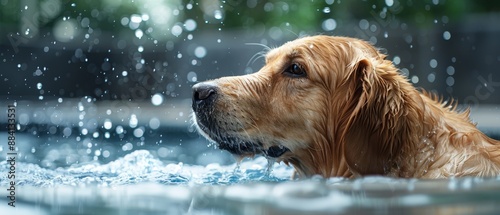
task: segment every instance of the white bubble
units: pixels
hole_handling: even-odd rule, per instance
[[[143,52],[144,50],[143,46],[139,46],[138,48],[138,52]]]
[[[128,72],[126,71],[122,71],[122,76],[124,76],[124,77],[128,75]]]
[[[199,46],[195,48],[194,53],[196,57],[201,58],[205,57],[207,53],[207,51],[203,46]]]
[[[149,123],[149,127],[152,129],[154,129],[154,130],[159,128],[160,126],[160,120],[158,118],[154,117],[150,119]]]
[[[135,36],[140,39],[141,39],[144,34],[142,30],[141,29],[137,29],[135,32]]]
[[[187,19],[184,24],[186,30],[188,31],[192,31],[196,29],[197,25],[197,23],[192,19]]]
[[[126,143],[126,144],[122,146],[122,150],[124,151],[128,151],[133,149],[133,144],[129,143]]]
[[[222,19],[223,15],[222,17],[222,12],[219,10],[215,10],[214,13],[214,18],[218,20]]]
[[[142,137],[144,133],[144,129],[141,127],[139,128],[138,128],[133,131],[133,135],[138,138]]]
[[[104,127],[106,130],[110,130],[112,128],[112,124],[111,120],[107,119],[104,121]]]
[[[436,68],[438,64],[437,60],[433,59],[431,59],[429,63],[430,67],[432,68]]]
[[[448,66],[446,72],[447,70],[447,74],[451,76],[454,75],[455,71],[454,67],[452,66]]]
[[[63,129],[63,136],[67,137],[71,136],[72,132],[72,129],[69,127],[67,127]]]
[[[393,59],[393,63],[396,65],[399,65],[401,61],[400,57],[399,56],[395,56]]]
[[[134,114],[132,114],[129,121],[129,125],[132,129],[133,128],[137,127],[138,123],[138,120],[136,115]]]
[[[160,147],[157,151],[158,156],[161,157],[167,157],[169,153],[169,150],[168,149],[164,147]]]
[[[448,86],[453,86],[455,81],[453,77],[449,76],[448,78],[447,76],[446,83]]]
[[[51,114],[50,119],[53,124],[60,124],[63,120],[62,112],[60,111],[55,111]]]
[[[43,87],[42,83],[37,83],[37,89],[40,89],[38,90],[42,89],[42,85]]]
[[[335,29],[336,29],[337,25],[336,21],[333,19],[327,19],[323,21],[322,26],[323,30],[327,31],[331,31]]]
[[[412,76],[411,80],[412,82],[412,83],[416,84],[420,81],[419,80],[418,76]]]
[[[451,33],[449,31],[445,31],[443,34],[443,38],[444,40],[448,40],[451,39]]]
[[[104,150],[102,154],[104,158],[108,158],[110,156],[110,152],[108,150]]]
[[[394,3],[394,1],[392,0],[385,0],[386,5],[389,7],[391,7]]]
[[[123,127],[120,125],[118,125],[115,130],[117,134],[122,134],[124,131]]]
[[[180,35],[181,33],[182,35],[182,27],[178,26],[180,25],[176,25],[172,27],[171,31],[172,35],[176,36],[176,37]]]
[[[142,17],[140,15],[134,14],[132,15],[131,16],[130,21],[134,23],[138,23],[142,22]]]
[[[196,73],[192,71],[188,73],[187,76],[188,81],[192,82],[196,82],[197,80],[197,73]]]
[[[73,20],[67,20],[65,21],[58,21],[53,28],[53,30],[54,36],[57,41],[63,42],[67,42],[73,39],[75,35],[78,35],[78,24]]]
[[[430,83],[433,83],[435,80],[435,74],[434,73],[430,73],[427,78]]]
[[[154,94],[151,99],[152,104],[156,106],[158,106],[162,104],[163,102],[163,96],[159,93],[155,94]]]
[[[141,17],[142,20],[144,21],[148,21],[150,17],[149,16],[148,14],[143,14]]]
[[[23,113],[19,115],[19,119],[18,120],[19,124],[23,125],[27,125],[29,122],[29,115],[25,113]]]
[[[123,26],[124,26],[128,25],[130,20],[129,19],[128,17],[123,17],[120,22]]]
[[[369,24],[368,20],[364,19],[363,19],[359,21],[359,27],[363,30],[367,30],[369,28]]]

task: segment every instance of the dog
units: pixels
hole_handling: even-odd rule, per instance
[[[415,88],[381,52],[369,43],[355,38],[317,35],[297,39],[286,43],[280,47],[269,50],[265,57],[265,65],[256,73],[241,76],[225,77],[193,85],[193,120],[199,132],[208,139],[217,143],[218,147],[242,158],[260,154],[294,167],[298,177],[318,175],[325,177],[356,177],[372,175],[407,178],[423,178],[430,179],[469,176],[496,176],[500,174],[500,142],[481,133],[469,119],[469,110],[457,111],[454,102],[442,102],[437,96]]]

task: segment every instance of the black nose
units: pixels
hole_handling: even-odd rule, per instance
[[[198,83],[193,86],[193,101],[198,101],[205,100],[212,96],[212,95],[216,94],[217,86],[211,83]]]

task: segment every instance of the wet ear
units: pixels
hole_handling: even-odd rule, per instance
[[[389,141],[390,132],[387,126],[392,123],[388,122],[391,116],[387,116],[388,94],[391,90],[391,81],[384,80],[380,73],[368,59],[362,59],[356,63],[353,68],[351,80],[354,85],[354,91],[350,107],[347,113],[348,117],[344,129],[341,142],[343,143],[343,152],[350,169],[357,174],[363,175],[384,174],[390,167],[392,155],[392,147],[387,145],[393,144]]]

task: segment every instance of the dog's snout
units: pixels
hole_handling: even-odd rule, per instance
[[[193,86],[193,100],[196,101],[206,100],[207,99],[213,95],[216,94],[217,88],[214,84],[208,83],[198,83]]]

